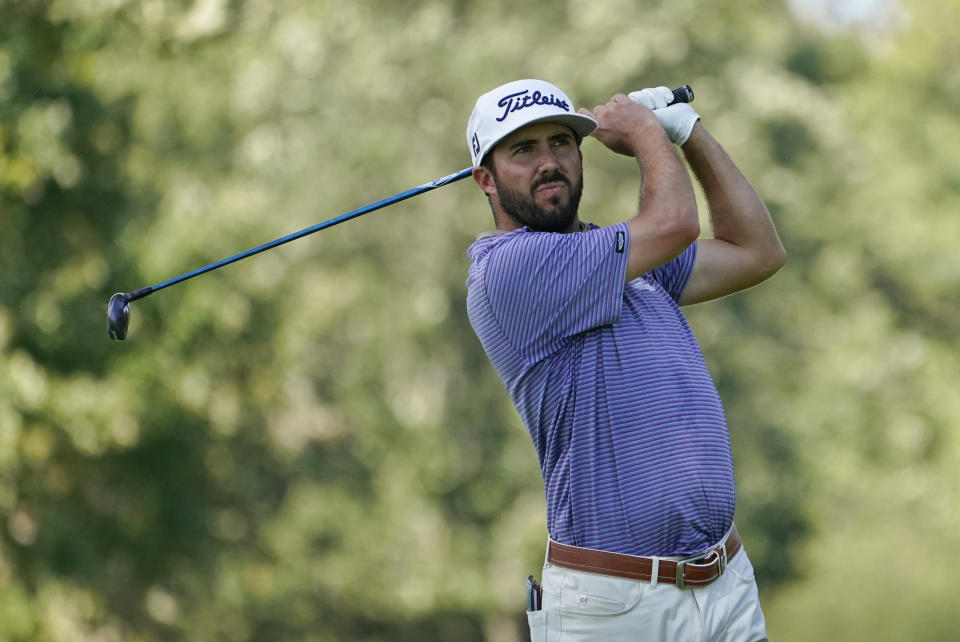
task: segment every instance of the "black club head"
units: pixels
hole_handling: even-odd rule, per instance
[[[127,334],[130,312],[127,295],[124,293],[116,293],[109,299],[107,312],[108,320],[108,336],[113,340],[123,340]]]

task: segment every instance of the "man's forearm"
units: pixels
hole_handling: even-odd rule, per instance
[[[734,244],[752,253],[758,253],[757,258],[781,263],[785,257],[785,252],[768,211],[758,193],[722,147],[701,123],[697,123],[682,148],[688,163],[704,191],[709,209],[714,238]]]
[[[627,273],[628,281],[676,257],[696,239],[700,232],[696,201],[691,180],[688,172],[675,148],[658,127],[650,136],[640,136],[640,142],[634,148],[635,157],[640,168],[642,180],[640,197],[636,215],[628,221],[632,237],[631,254]]]
[[[675,149],[663,135],[661,140],[653,140],[654,136],[640,136],[640,143],[635,146],[634,153],[641,171],[642,184],[638,215],[643,215],[665,209],[664,205],[678,207],[688,212],[692,223],[696,224],[696,207],[692,185],[688,173]]]

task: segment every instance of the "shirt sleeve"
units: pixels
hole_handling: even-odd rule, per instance
[[[615,322],[620,316],[629,247],[629,235],[626,224],[569,234],[529,232],[513,235],[490,253],[483,280],[488,303],[505,337],[524,360],[531,363],[541,360],[558,349],[565,340],[580,333]]]
[[[647,274],[647,277],[656,282],[669,294],[674,301],[678,302],[693,270],[697,251],[697,244],[693,243],[679,255],[672,260],[660,266]]]

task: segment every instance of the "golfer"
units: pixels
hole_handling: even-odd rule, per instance
[[[728,295],[766,280],[784,264],[786,255],[764,203],[689,104],[673,104],[672,92],[663,86],[617,96],[592,110],[577,110],[564,92],[545,81],[529,79],[508,83],[479,97],[465,132],[473,161],[473,178],[490,203],[496,230],[481,235],[469,249],[468,311],[472,326],[523,419],[537,452],[545,487],[549,540],[542,580],[542,602],[528,612],[532,640],[713,640],[746,641],[767,639],[752,567],[733,522],[735,497],[731,446],[723,406],[697,343],[679,307]],[[580,220],[578,210],[583,184],[581,141],[590,134],[613,152],[636,158],[642,178],[639,203],[626,221],[604,228]],[[713,238],[702,238],[692,183],[677,146],[702,187],[709,209]]]

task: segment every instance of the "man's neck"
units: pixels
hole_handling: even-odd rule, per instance
[[[495,226],[497,231],[501,233],[510,232],[525,226],[519,224],[509,216],[501,212],[499,216],[495,216]],[[589,227],[580,221],[576,216],[569,226],[565,229],[558,232],[561,233],[569,233],[585,231]],[[533,231],[544,231],[533,228],[529,228]]]
[[[495,230],[489,230],[479,233],[476,238],[477,241],[497,236],[511,232],[521,228],[522,226],[513,225],[512,227],[507,228],[498,226]],[[575,229],[561,233],[580,232],[584,232],[589,231],[590,226],[585,223],[577,221]]]

